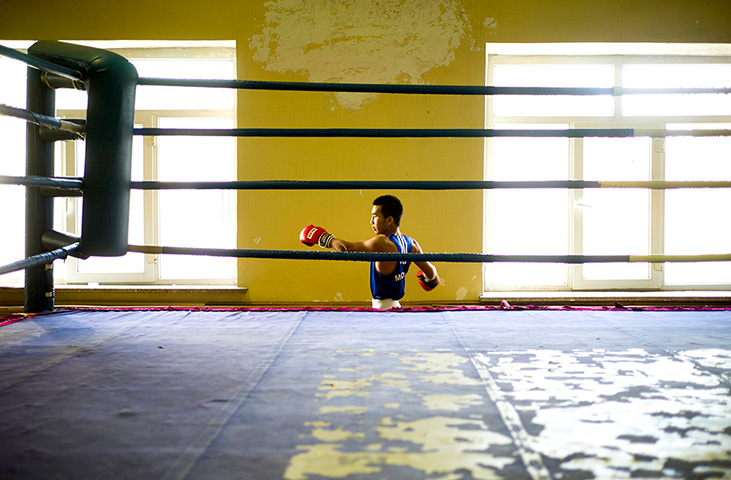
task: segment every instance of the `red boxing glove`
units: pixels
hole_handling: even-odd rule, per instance
[[[417,279],[421,287],[426,291],[430,291],[436,287],[441,282],[438,275],[433,279],[427,280],[423,272],[424,271],[419,271],[417,275]]]
[[[301,231],[299,239],[304,244],[308,246],[312,246],[316,244],[324,248],[328,248],[335,237],[320,226],[308,225]]]

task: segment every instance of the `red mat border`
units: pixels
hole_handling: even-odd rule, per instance
[[[529,310],[587,311],[727,311],[731,311],[731,305],[725,306],[665,306],[661,307],[643,306],[635,306],[627,307],[618,302],[614,302],[612,306],[572,306],[512,305],[506,300],[502,300],[499,305],[469,305],[408,307],[396,308],[385,310],[363,307],[312,306],[270,307],[261,306],[255,307],[227,307],[183,306],[166,306],[118,307],[71,307],[64,310],[93,311],[183,311],[269,311],[273,312],[286,311],[328,311],[361,312],[431,312],[454,311]]]
[[[504,299],[499,305],[461,306],[435,306],[395,308],[388,310],[381,310],[365,307],[336,307],[332,306],[322,307],[309,306],[299,307],[207,307],[185,306],[133,307],[76,307],[60,308],[47,314],[71,311],[101,312],[148,311],[153,311],[232,312],[295,312],[299,311],[334,312],[381,312],[385,311],[400,313],[424,312],[463,311],[520,311],[531,310],[554,311],[731,311],[731,306],[668,306],[660,307],[636,306],[626,307],[616,301],[613,306],[549,306],[527,305],[511,305]],[[44,314],[11,314],[5,317],[0,318],[0,327],[12,324],[28,318]]]
[[[15,323],[34,315],[22,314],[11,314],[4,317],[0,317],[0,327],[1,327]]]

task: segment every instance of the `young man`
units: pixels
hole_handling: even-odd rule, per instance
[[[324,248],[332,248],[338,251],[359,252],[424,253],[416,240],[401,233],[399,226],[403,211],[402,204],[397,197],[390,195],[377,197],[373,202],[370,225],[376,236],[364,241],[349,242],[334,236],[321,227],[309,225],[300,232],[300,241],[308,246],[319,245]],[[400,308],[399,300],[405,295],[405,277],[410,265],[408,261],[389,262],[385,261],[371,262],[371,287],[373,308],[383,309]],[[427,292],[438,286],[440,281],[435,267],[428,261],[414,262],[421,270],[417,275],[418,282]]]

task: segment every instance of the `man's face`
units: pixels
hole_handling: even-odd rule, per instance
[[[386,231],[393,221],[392,217],[384,217],[380,205],[375,205],[372,207],[371,218],[370,224],[373,230],[376,234],[382,234]]]

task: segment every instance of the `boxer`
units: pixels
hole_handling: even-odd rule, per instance
[[[319,245],[324,248],[332,248],[337,251],[354,252],[424,253],[416,239],[400,233],[400,223],[404,208],[397,196],[385,195],[374,199],[371,214],[371,227],[376,235],[365,241],[347,241],[336,237],[321,227],[313,225],[306,226],[300,233],[300,241],[307,246]],[[370,281],[373,308],[382,309],[401,308],[399,300],[405,295],[405,278],[411,262],[405,261],[392,262],[384,261],[371,262],[370,271]],[[436,268],[428,261],[422,262],[414,262],[420,269],[417,275],[417,281],[424,290],[429,291],[441,283]]]

